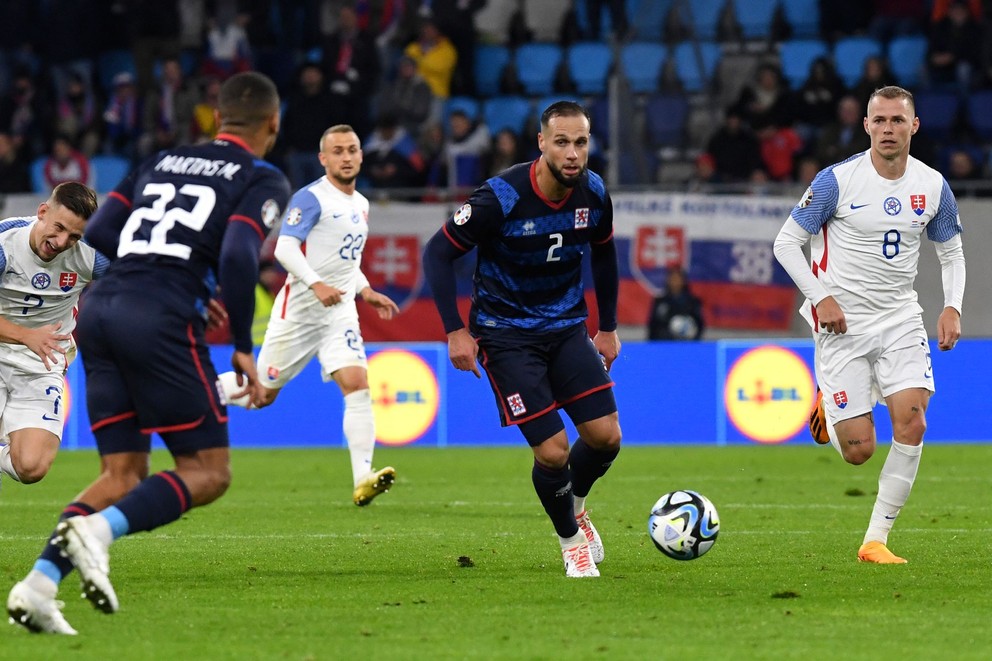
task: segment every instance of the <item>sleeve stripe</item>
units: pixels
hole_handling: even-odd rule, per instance
[[[448,230],[447,225],[442,227],[443,232],[446,237],[455,247],[463,252],[468,252],[470,248],[466,248],[453,237],[451,235]]]
[[[257,222],[252,218],[245,216],[236,214],[229,217],[229,222],[242,222],[247,224],[254,229],[261,239],[264,241],[265,236],[259,228]]]
[[[131,201],[116,191],[113,191],[108,194],[108,198],[114,198],[116,199],[129,208],[133,207]]]

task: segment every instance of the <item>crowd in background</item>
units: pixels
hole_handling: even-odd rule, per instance
[[[535,140],[505,129],[492,133],[477,116],[446,104],[451,97],[474,97],[474,59],[479,39],[474,18],[488,3],[514,4],[502,33],[483,35],[514,46],[536,37],[524,19],[524,0],[46,0],[37,3],[9,2],[0,4],[0,193],[31,192],[31,166],[43,158],[45,183],[92,179],[91,159],[105,154],[133,162],[160,148],[210,139],[216,131],[213,113],[220,81],[238,70],[259,69],[274,78],[284,98],[283,130],[273,159],[298,187],[323,174],[316,157],[318,136],[331,124],[348,123],[364,138],[363,187],[376,188],[444,187],[456,169],[459,183],[474,184],[513,163],[534,156]],[[686,145],[696,168],[685,186],[696,191],[713,184],[762,181],[805,182],[822,167],[868,147],[861,123],[868,94],[879,85],[898,84],[882,56],[867,59],[862,80],[845,87],[828,57],[815,61],[804,84],[793,90],[784,77],[771,50],[736,100],[719,110],[720,121],[698,145]],[[885,41],[908,33],[928,36],[926,87],[968,93],[992,81],[992,4],[981,0],[829,0],[821,12],[821,37],[826,40],[863,33]],[[575,2],[562,1],[555,32],[561,45],[591,39],[617,44],[638,38],[636,22],[626,15],[624,0],[585,0],[580,13]],[[923,129],[914,140],[913,154],[958,181],[985,179],[986,154],[964,120],[939,144],[927,134],[927,117],[922,117]],[[674,11],[664,37],[668,41],[690,38]],[[500,92],[520,94],[510,70]],[[777,22],[769,39],[788,38],[788,26]],[[600,8],[608,9],[611,31],[602,26]],[[592,167],[603,167],[604,151],[596,150]],[[575,94],[564,77],[557,92]]]

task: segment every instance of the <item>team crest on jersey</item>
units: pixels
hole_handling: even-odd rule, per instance
[[[846,391],[842,390],[837,392],[833,394],[833,398],[836,405],[841,409],[845,409],[848,403],[848,399]]]
[[[272,228],[274,224],[279,217],[280,211],[278,203],[273,199],[268,199],[263,204],[261,208],[261,218],[266,228]]]
[[[43,290],[48,288],[51,283],[51,277],[46,273],[42,272],[34,275],[31,279],[32,286],[36,289]]]
[[[926,205],[926,197],[924,194],[910,195],[911,210],[918,216],[922,215],[925,211]]]
[[[77,284],[78,274],[73,272],[61,272],[59,278],[59,287],[64,292],[68,292]]]
[[[588,227],[589,221],[589,208],[581,208],[575,210],[574,227],[576,229],[584,229]]]
[[[506,398],[512,414],[516,417],[525,414],[527,410],[519,393],[514,393]]]
[[[456,225],[463,225],[470,219],[472,212],[472,208],[469,203],[465,203],[456,211],[453,217],[453,220]]]
[[[883,202],[883,208],[888,215],[893,216],[898,215],[901,211],[902,205],[898,198],[894,197],[887,197]]]
[[[288,211],[286,216],[285,223],[288,225],[293,226],[297,225],[301,222],[302,218],[302,210],[298,207],[294,207]]]
[[[814,194],[812,188],[808,187],[797,207],[802,208],[808,207],[812,203]]]
[[[266,373],[268,380],[273,381],[277,379],[279,375],[279,369],[273,366],[269,366]]]

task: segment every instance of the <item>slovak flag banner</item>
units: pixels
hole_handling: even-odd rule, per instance
[[[926,206],[926,197],[923,193],[918,195],[911,195],[910,198],[911,208],[914,213],[919,216],[924,213]]]
[[[834,401],[838,408],[842,409],[846,408],[848,402],[848,398],[844,390],[834,393],[833,397]]]

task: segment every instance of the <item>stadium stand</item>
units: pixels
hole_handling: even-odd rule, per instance
[[[684,90],[688,92],[700,92],[706,89],[713,81],[714,74],[721,55],[721,48],[719,44],[712,42],[692,42],[688,41],[678,44],[675,48],[673,54],[676,75]]]
[[[894,37],[889,43],[887,50],[887,61],[892,72],[901,85],[911,88],[915,88],[923,83],[925,79],[928,44],[926,37],[919,35]]]
[[[613,66],[613,53],[610,47],[602,42],[582,42],[570,46],[566,52],[566,61],[568,66],[569,74],[577,92],[584,95],[595,95],[606,94],[608,78]]]
[[[779,53],[782,72],[789,84],[794,89],[800,88],[808,76],[812,63],[817,59],[830,54],[827,44],[820,39],[796,39],[784,41],[779,44]]]
[[[526,98],[515,96],[499,96],[484,100],[482,107],[482,116],[490,132],[494,137],[501,129],[508,128],[522,136],[532,115],[531,104]]]
[[[556,44],[548,43],[531,43],[520,46],[516,51],[513,59],[517,74],[526,94],[530,96],[548,95],[554,91],[555,79],[563,59],[562,49]]]
[[[474,64],[475,72],[475,84],[477,93],[484,97],[497,96],[500,92],[500,83],[505,67],[511,60],[511,53],[505,46],[493,44],[481,44],[476,47]]]
[[[619,63],[619,70],[628,83],[632,92],[639,94],[651,93],[658,90],[667,55],[665,47],[659,43],[645,42],[634,42],[623,46],[620,52]]]
[[[746,0],[746,2],[734,2],[733,6],[737,22],[740,27],[742,38],[749,40],[768,39],[771,33],[772,23],[779,5],[779,0]]]
[[[847,87],[853,87],[863,75],[864,61],[870,57],[883,54],[882,44],[873,38],[856,36],[839,39],[835,44],[833,54],[837,73]]]
[[[129,161],[122,157],[110,155],[95,155],[90,160],[90,164],[95,174],[95,187],[98,193],[102,194],[111,192],[128,173],[131,165]]]

